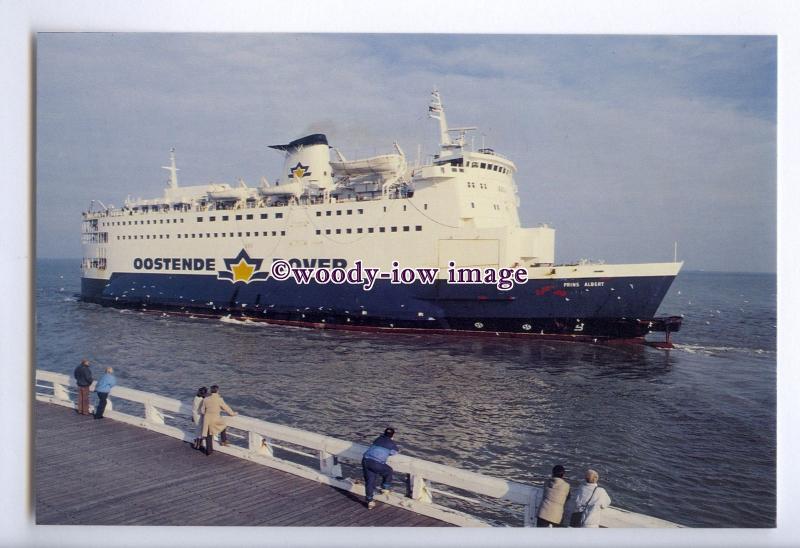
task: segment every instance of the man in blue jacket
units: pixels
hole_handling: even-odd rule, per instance
[[[378,476],[382,478],[381,489],[383,492],[387,492],[391,486],[393,469],[385,463],[389,457],[399,452],[398,448],[392,439],[395,433],[394,427],[387,427],[381,436],[378,437],[363,455],[362,461],[362,465],[365,482],[365,491],[367,506],[368,510],[374,508],[373,494]]]
[[[107,399],[111,390],[116,384],[116,379],[113,373],[113,367],[106,367],[104,376],[103,374],[96,385],[95,390],[99,399],[94,416],[95,419],[102,419],[105,408],[107,403]]]

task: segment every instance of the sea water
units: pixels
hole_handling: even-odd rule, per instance
[[[568,479],[577,485],[587,467],[595,468],[614,505],[690,526],[723,527],[772,527],[776,522],[776,275],[681,272],[659,310],[659,315],[684,315],[683,329],[672,336],[676,347],[668,351],[647,347],[418,335],[380,335],[283,327],[221,319],[197,319],[100,307],[78,301],[80,270],[78,260],[39,260],[36,265],[36,368],[69,374],[84,356],[92,361],[96,378],[104,366],[113,365],[120,384],[189,401],[199,386],[218,383],[227,402],[242,414],[367,444],[389,423],[397,429],[397,441],[406,454],[502,478],[531,483],[540,482],[556,463],[566,465]]]

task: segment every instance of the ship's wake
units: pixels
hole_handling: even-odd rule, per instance
[[[711,346],[674,343],[673,349],[692,354],[698,354],[712,356],[735,353],[739,353],[761,355],[767,356],[776,354],[775,350],[768,349],[740,347],[720,346]]]

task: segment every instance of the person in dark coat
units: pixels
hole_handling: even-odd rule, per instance
[[[89,397],[90,387],[93,382],[92,372],[91,372],[89,360],[83,359],[78,367],[75,368],[74,375],[78,389],[78,393],[77,412],[82,415],[89,415]]]
[[[365,492],[367,508],[371,509],[375,507],[375,503],[373,500],[373,495],[376,483],[377,477],[381,476],[381,490],[387,493],[391,485],[393,470],[386,462],[389,457],[399,452],[398,448],[393,439],[395,432],[394,428],[388,427],[381,436],[378,437],[363,455],[362,462],[362,466],[365,482]]]

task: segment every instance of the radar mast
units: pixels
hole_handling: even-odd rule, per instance
[[[177,173],[179,170],[176,166],[175,151],[174,147],[170,149],[170,166],[162,166],[162,168],[170,172],[170,178],[168,182],[168,188],[174,189],[178,188],[178,184]]]

